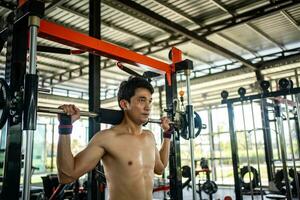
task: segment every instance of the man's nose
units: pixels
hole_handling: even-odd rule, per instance
[[[146,103],[145,108],[146,110],[150,110],[152,105],[152,103],[148,102],[150,103]]]

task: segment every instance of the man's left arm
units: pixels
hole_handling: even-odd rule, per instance
[[[167,167],[169,159],[170,147],[170,139],[168,138],[164,138],[160,151],[159,150],[160,159],[165,169]]]
[[[169,123],[170,122],[168,118],[167,117],[163,117],[162,120],[162,129],[164,130],[163,135],[164,138],[160,149],[159,152],[157,148],[156,147],[155,166],[154,172],[159,175],[163,173],[164,169],[167,167],[169,159],[170,149],[170,140],[173,133],[173,130],[170,128]]]

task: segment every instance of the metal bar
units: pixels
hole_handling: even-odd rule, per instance
[[[94,54],[106,56],[106,57],[120,61],[129,63],[138,66],[148,66],[150,67],[166,73],[171,73],[171,70],[169,64],[160,61],[129,50],[112,44],[77,32],[45,20],[41,20],[41,25],[39,31],[39,36],[43,38],[55,41],[60,43],[66,45],[93,53]]]
[[[100,56],[96,55],[89,51],[89,84],[88,88],[89,94],[89,98],[88,102],[89,106],[89,111],[95,112],[99,112],[101,104],[100,99],[101,69],[100,61]],[[89,0],[89,36],[95,38],[99,40],[101,39],[101,0]],[[105,200],[105,192],[99,190],[100,184],[97,180],[98,172],[96,171],[101,169],[101,161],[98,161],[97,165],[92,171],[88,173],[88,177],[87,184],[89,185],[87,199],[90,200]],[[88,137],[90,141],[95,134],[100,131],[101,127],[95,120],[89,118],[89,128]]]
[[[19,23],[15,24],[12,16],[8,22],[8,29],[7,50],[6,54],[5,77],[6,82],[9,84],[12,94],[20,90],[24,83],[24,77],[26,70],[26,64],[28,41],[28,17],[21,18]],[[7,125],[7,133],[5,152],[5,162],[3,172],[3,181],[1,193],[1,199],[19,199],[20,183],[21,165],[21,161],[22,135],[22,124],[20,120],[18,120],[9,115]],[[21,116],[21,112],[16,112],[17,116]]]
[[[253,21],[261,18],[265,16],[269,16],[276,13],[281,10],[288,9],[299,4],[300,3],[299,1],[291,0],[279,0],[274,3],[261,6],[259,8],[255,7],[256,8],[252,9],[240,14],[237,14],[233,17],[222,20],[216,22],[199,28],[193,31],[197,31],[201,36],[206,37],[211,34],[219,32],[226,29],[231,28],[244,23]]]
[[[280,12],[295,28],[299,31],[300,31],[299,23],[289,14],[288,15],[287,11],[283,10]]]
[[[22,199],[25,200],[29,200],[30,198],[30,192],[32,172],[32,164],[33,146],[34,130],[27,130],[26,133],[26,148],[24,162],[24,177],[23,186]],[[36,16],[30,16],[29,19],[29,30],[30,34],[29,49],[29,74],[31,74],[35,75],[36,73],[37,50],[37,37],[40,18]],[[31,113],[31,114],[36,121],[36,110],[34,109],[35,112]],[[36,102],[33,103],[32,106],[36,106]],[[37,99],[33,100],[34,101]]]
[[[161,120],[159,119],[153,119],[149,118],[148,123],[154,123],[161,124]],[[176,123],[172,121],[168,122],[171,124],[175,124]]]
[[[47,15],[57,8],[59,6],[66,2],[68,0],[53,0],[55,1],[51,1],[53,2],[47,6],[45,10],[45,15]]]
[[[266,99],[262,99],[260,100],[260,104],[262,123],[263,131],[264,145],[265,157],[267,168],[268,180],[269,182],[273,180],[274,172],[274,171],[272,167],[273,153],[272,142],[270,126],[270,121],[268,111],[267,103]],[[276,139],[278,143],[278,138],[276,135]],[[278,155],[280,156],[279,152]]]
[[[296,127],[297,132],[296,135],[297,133],[298,142],[298,149],[300,145],[299,144],[300,144],[299,137],[299,132],[298,132],[300,128],[299,126],[300,114],[300,106],[299,108],[300,104],[299,106],[300,99],[299,101],[300,97],[298,93],[296,96],[295,94],[296,106],[297,111],[296,109],[296,111],[298,120],[294,120],[297,121],[296,126],[297,124],[297,129]],[[297,193],[298,198],[299,196],[299,191],[300,193],[299,189],[300,185],[299,187],[299,178],[300,178],[297,173],[295,169],[294,167],[294,169],[296,173],[295,172],[295,177],[297,176],[297,180],[295,179],[296,181]],[[299,152],[299,149],[298,150]]]
[[[176,200],[183,200],[182,181],[181,167],[180,142],[180,137],[178,132],[175,132],[172,139],[170,147],[169,166],[170,198]],[[171,77],[172,84],[172,88],[171,86],[167,84],[167,75],[166,78],[165,86],[166,90],[166,102],[167,108],[172,108],[173,104],[173,99],[177,99],[177,86],[176,75],[174,72]],[[167,114],[173,118],[173,113],[168,112],[170,113]]]
[[[55,108],[45,107],[39,106],[37,110],[39,112],[46,113],[61,114],[65,114],[65,112],[61,109]],[[91,118],[97,117],[100,115],[94,112],[82,111],[80,111],[80,115],[82,116],[89,117],[93,117]]]
[[[261,36],[276,46],[283,50],[287,49],[284,46],[280,44],[264,32],[253,25],[249,23],[245,23],[245,25],[252,29],[254,31],[259,35]]]
[[[229,9],[224,6],[226,5],[222,5],[224,4],[218,0],[210,0],[212,3],[225,12],[231,15],[233,16],[231,17],[234,17],[234,13],[229,10]]]
[[[293,143],[292,130],[289,118],[290,118],[289,115],[289,111],[290,113],[287,101],[286,100],[284,104],[285,108],[287,121],[288,127],[288,133],[290,146],[292,157],[293,168],[295,173],[296,190],[297,191],[296,196],[299,200],[299,182],[297,170],[296,166],[294,150]],[[284,96],[284,99],[286,99],[286,96]],[[288,189],[291,190],[291,188]]]
[[[246,66],[253,70],[257,70],[256,66],[252,63],[251,62],[228,50],[210,41],[205,38],[200,36],[196,33],[166,18],[165,18],[158,14],[148,9],[133,1],[121,0],[116,0],[116,1],[109,2],[115,4],[113,5],[116,6],[122,6],[140,14],[140,15],[152,20],[154,23],[158,23],[162,25],[167,29],[175,32],[178,33],[191,40],[196,44],[209,50],[213,52],[223,56],[226,58],[232,58],[240,62]],[[110,3],[106,1],[105,1],[103,2],[106,3]]]
[[[239,170],[239,160],[238,151],[237,138],[235,130],[234,121],[234,112],[232,103],[228,102],[227,105],[228,113],[229,127],[231,146],[232,162],[234,177],[234,182],[236,199],[243,200],[243,195],[242,195],[240,179]]]
[[[213,118],[212,113],[212,109],[211,105],[208,109],[207,118],[208,116],[208,129],[209,129],[208,133],[210,140],[209,138],[210,148],[211,166],[212,176],[212,180],[216,181],[217,179],[216,163],[215,158],[216,160],[215,151],[215,137],[213,133]],[[220,151],[221,153],[221,150]]]
[[[294,88],[284,91],[278,91],[266,93],[264,93],[252,95],[247,96],[243,97],[235,98],[231,99],[223,100],[222,101],[223,104],[231,102],[229,103],[231,103],[243,101],[247,101],[250,100],[266,98],[272,97],[283,96],[281,95],[295,94],[300,93],[300,87],[298,88]]]
[[[256,125],[255,121],[254,112],[253,101],[251,101],[251,112],[252,122],[254,134],[255,145],[257,166],[258,168],[259,183],[261,199],[263,200],[264,199],[263,195],[262,184],[261,175],[260,164],[258,151],[257,138],[256,129]]]
[[[153,42],[150,39],[144,36],[138,34],[127,29],[127,30],[117,25],[112,23],[107,20],[103,19],[101,19],[101,25],[103,25],[107,27],[111,28],[119,32],[121,32],[128,35],[139,39],[151,44]],[[64,6],[60,6],[57,8],[59,8],[66,11],[81,17],[88,20],[89,19],[88,15],[85,14],[71,9]]]
[[[280,145],[282,160],[283,170],[285,185],[287,189],[286,191],[288,200],[292,200],[292,197],[291,190],[289,190],[290,186],[289,176],[287,170],[287,165],[286,158],[287,160],[286,143],[284,133],[283,121],[281,118],[281,109],[280,104],[278,104],[274,107],[275,111],[275,117],[277,121],[278,133],[280,140]]]
[[[259,57],[259,55],[257,51],[251,49],[244,45],[240,42],[229,37],[224,34],[220,33],[215,34],[218,35],[220,37],[221,37],[226,40],[242,49],[248,52],[253,55],[255,56],[253,57]]]
[[[296,120],[294,120],[295,125],[295,129],[297,141],[298,153],[298,157],[300,157],[300,122],[299,124],[300,120],[300,111],[298,110],[299,106],[299,102],[298,104],[300,96],[299,94],[296,94],[294,100],[295,98],[296,105],[297,111],[296,109],[296,114],[294,116],[295,119],[298,119]]]
[[[152,0],[155,2],[160,5],[164,7],[164,8],[169,10],[175,14],[180,16],[180,17],[185,19],[186,20],[195,24],[200,24],[190,16],[184,12],[185,11],[179,9],[175,6],[173,4],[166,2],[168,1],[160,0]]]
[[[191,175],[192,185],[192,191],[193,199],[195,200],[196,198],[196,185],[195,174],[194,149],[194,140],[195,136],[194,129],[195,125],[194,124],[194,112],[192,104],[190,86],[190,70],[186,70],[185,72],[186,78],[186,85],[187,97],[187,101],[188,105],[186,107],[186,111],[188,114],[188,127],[190,139],[189,137],[190,146],[190,150],[191,166],[191,171],[192,177]]]
[[[53,108],[49,107],[38,106],[37,111],[43,113],[61,114],[65,114],[65,112],[61,109],[57,108]],[[97,112],[85,111],[80,111],[80,116],[88,117],[93,118],[100,117],[98,116],[102,114],[95,113]],[[161,120],[159,119],[155,119],[149,118],[148,123],[156,123],[161,124]],[[170,124],[175,124],[176,122],[171,121]],[[118,112],[117,110],[116,112]]]
[[[249,154],[248,137],[246,129],[246,123],[244,107],[244,103],[245,102],[241,101],[242,115],[243,127],[244,129],[243,133],[244,131],[245,143],[246,150],[247,162],[247,167],[249,172],[251,172],[250,163]],[[253,200],[253,189],[254,189],[251,183],[250,182],[250,189],[251,199]],[[251,182],[252,180],[252,173],[249,173],[249,181]]]

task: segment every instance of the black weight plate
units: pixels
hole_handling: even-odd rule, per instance
[[[213,181],[211,181],[207,180],[202,186],[202,190],[207,194],[209,194],[207,195],[213,194],[217,192],[218,188],[217,184]]]
[[[191,168],[189,166],[185,165],[186,166],[182,166],[182,177],[189,178],[191,178]]]
[[[183,139],[187,140],[189,139],[188,128],[188,122],[187,115],[185,114],[181,114],[180,121],[180,134]],[[194,126],[196,130],[195,131],[195,137],[199,136],[200,133],[202,128],[202,122],[201,118],[197,112],[194,112]]]
[[[0,78],[0,130],[4,126],[7,120],[9,113],[11,96],[10,95],[9,88],[6,82],[3,78]]]

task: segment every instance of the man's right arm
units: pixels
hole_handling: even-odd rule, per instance
[[[71,151],[70,135],[59,135],[58,145],[57,152],[57,160],[58,174],[60,182],[64,184],[72,182],[87,172],[93,169],[104,155],[105,151],[101,144],[104,139],[106,134],[102,135],[102,133],[97,133],[91,140],[86,148],[79,153],[74,157]]]

